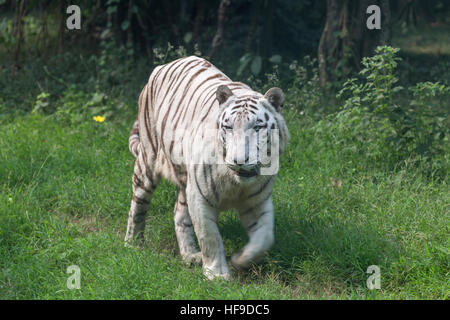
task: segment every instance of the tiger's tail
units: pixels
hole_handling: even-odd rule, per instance
[[[132,155],[136,158],[138,155],[138,147],[140,142],[139,135],[139,124],[138,120],[136,120],[131,130],[129,138],[129,149]]]

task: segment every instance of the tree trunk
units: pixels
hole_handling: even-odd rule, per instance
[[[193,43],[198,45],[199,41],[199,36],[203,21],[204,20],[205,10],[206,5],[204,1],[197,1],[196,4],[196,13],[194,21],[193,34]]]
[[[209,59],[211,59],[214,53],[218,47],[219,47],[223,40],[223,32],[226,14],[227,7],[230,5],[230,0],[221,0],[218,11],[218,25],[217,30],[212,42],[210,50],[208,54]]]
[[[14,34],[17,42],[14,54],[14,66],[12,69],[12,76],[14,77],[16,72],[19,68],[19,57],[21,49],[21,46],[23,38],[23,20],[25,4],[26,0],[21,0],[19,4],[18,9],[16,16],[16,19],[15,28],[13,31]]]
[[[273,48],[272,44],[273,34],[273,21],[274,9],[273,0],[267,0],[266,2],[265,0],[264,17],[264,26],[263,30],[264,30],[262,45],[262,56],[265,57],[269,57],[273,54],[272,50]]]
[[[252,46],[254,39],[258,23],[258,21],[260,14],[260,9],[262,6],[262,0],[255,0],[254,2],[253,0],[252,10],[251,8],[252,14],[251,23],[250,23],[248,32],[247,37],[245,42],[244,51],[246,53],[248,53],[252,51]]]
[[[325,26],[319,44],[318,52],[320,83],[323,88],[328,84],[341,79],[346,76],[352,71],[360,69],[360,63],[362,58],[373,54],[376,47],[380,45],[384,45],[390,43],[391,33],[391,20],[389,0],[327,0],[327,13]],[[367,20],[371,15],[366,13],[367,8],[372,4],[379,5],[381,13],[381,29],[368,29],[366,24]]]

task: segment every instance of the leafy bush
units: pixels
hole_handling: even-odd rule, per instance
[[[192,54],[198,56],[202,56],[201,51],[195,45],[193,52],[189,53],[185,47],[181,45],[177,47],[173,46],[169,41],[165,50],[159,47],[155,47],[153,50],[153,66],[162,65],[168,63],[172,61]]]
[[[91,121],[94,116],[101,116],[106,118],[108,122],[113,121],[125,121],[136,116],[137,108],[137,99],[142,87],[153,67],[144,60],[137,61],[132,58],[132,53],[123,46],[117,46],[107,38],[100,44],[101,52],[86,59],[82,57],[77,60],[73,59],[70,64],[77,63],[86,68],[85,75],[86,79],[68,80],[50,73],[46,66],[43,67],[48,76],[60,84],[60,91],[43,89],[33,97],[32,113],[44,113],[59,121],[69,125],[75,125],[87,120]],[[166,63],[187,55],[186,49],[181,46],[176,48],[169,43],[166,50],[154,48],[154,66]],[[136,92],[134,98],[127,91],[131,89]],[[136,79],[136,70],[143,71]],[[198,50],[193,53],[200,55]],[[144,67],[136,66],[141,63]]]
[[[312,59],[308,56],[305,56],[303,60],[303,64],[299,64],[295,59],[289,66],[290,71],[293,72],[294,76],[290,85],[287,90],[288,104],[297,109],[300,109],[302,113],[310,116],[323,114],[325,106],[323,103],[323,94],[319,82],[319,78],[317,64],[317,59]]]
[[[400,60],[397,56],[399,49],[386,46],[376,48],[376,56],[363,58],[362,62],[363,68],[360,72],[358,78],[350,78],[336,96],[343,104],[342,110],[335,115],[330,116],[326,122],[322,121],[316,127],[320,132],[324,132],[324,125],[330,139],[342,149],[363,154],[372,161],[384,161],[395,165],[408,159],[413,159],[428,164],[426,167],[428,171],[436,167],[436,161],[432,161],[437,155],[443,155],[445,150],[448,146],[448,126],[445,122],[445,103],[448,103],[450,88],[440,83],[424,82],[408,88],[407,93],[403,87],[397,85],[398,79],[396,72],[397,65]],[[409,93],[413,99],[400,99]]]
[[[408,135],[409,141],[417,154],[423,155],[429,157],[441,153],[445,151],[445,140],[448,134],[448,122],[446,123],[447,115],[444,108],[440,109],[447,103],[450,96],[450,88],[440,83],[424,82],[420,82],[416,86],[408,88],[413,96],[411,103],[411,108],[407,110],[409,117],[413,120],[412,125],[402,128]]]

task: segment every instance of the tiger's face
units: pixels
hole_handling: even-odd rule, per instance
[[[273,115],[273,112],[279,112],[284,100],[284,95],[280,88],[271,88],[263,97],[259,96],[243,97],[235,96],[227,86],[220,86],[217,91],[217,98],[221,107],[221,111],[218,120],[218,138],[223,150],[223,157],[227,166],[239,181],[244,181],[251,180],[261,174],[261,168],[270,165],[272,153],[272,136],[276,134],[278,129],[276,120]]]

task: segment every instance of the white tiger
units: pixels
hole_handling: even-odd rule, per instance
[[[280,112],[285,97],[280,88],[269,89],[264,96],[242,83],[231,81],[227,76],[205,59],[189,56],[155,68],[140,95],[138,116],[130,134],[129,145],[131,153],[136,157],[132,182],[133,194],[125,240],[128,244],[135,239],[143,240],[146,213],[153,193],[162,176],[178,186],[178,197],[174,211],[175,231],[181,255],[184,261],[202,263],[204,273],[210,280],[218,277],[230,279],[231,273],[227,263],[222,241],[217,224],[219,211],[236,208],[249,237],[248,243],[238,252],[232,256],[231,263],[236,268],[246,268],[258,261],[274,242],[274,216],[272,200],[272,190],[278,167],[262,175],[264,169],[273,166],[262,161],[263,150],[266,145],[270,148],[268,155],[273,160],[270,150],[275,150],[277,155],[284,151],[289,139],[288,129]],[[212,161],[204,161],[205,155],[211,156]],[[200,249],[195,244],[194,229]]]

